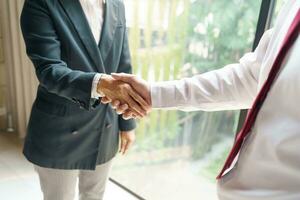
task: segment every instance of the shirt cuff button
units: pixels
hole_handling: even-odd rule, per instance
[[[76,135],[80,132],[76,131],[73,131],[72,134],[74,135]]]

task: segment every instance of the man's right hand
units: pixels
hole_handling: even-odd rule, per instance
[[[130,108],[131,113],[130,114],[135,116],[138,117],[142,117],[146,116],[148,111],[150,108],[150,103],[144,100],[143,94],[140,94],[140,92],[135,90],[130,84],[125,81],[121,80],[116,76],[116,78],[113,77],[109,75],[102,75],[100,80],[97,86],[97,91],[104,94],[106,99],[113,102],[119,102],[119,104],[126,105]]]
[[[151,109],[151,100],[150,89],[148,84],[145,80],[137,78],[135,75],[122,73],[118,74],[114,73],[113,72],[112,77],[117,80],[131,85],[130,86],[146,101],[146,102],[148,106],[146,110],[148,113]],[[121,102],[119,99],[113,100],[108,97],[104,97],[103,99],[102,97],[102,103],[111,103],[113,108],[115,108],[118,114],[123,114],[123,118],[126,119],[135,118],[137,115],[136,111],[135,113],[136,108],[131,106],[131,105]]]

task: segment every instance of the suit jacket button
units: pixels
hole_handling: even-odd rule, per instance
[[[80,107],[84,108],[85,107],[85,103],[83,102],[79,102]]]
[[[75,135],[79,133],[78,131],[73,131],[72,134]]]

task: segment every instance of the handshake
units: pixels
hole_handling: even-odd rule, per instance
[[[114,73],[111,75],[107,75],[105,74],[101,76],[101,80],[97,86],[97,92],[104,95],[102,95],[101,103],[106,104],[111,103],[112,107],[115,109],[118,114],[122,114],[124,119],[138,118],[142,118],[146,116],[150,112],[152,103],[151,102],[150,86],[148,84],[145,80],[137,78],[135,75],[122,73],[118,74]]]

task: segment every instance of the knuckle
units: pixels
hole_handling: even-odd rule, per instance
[[[122,89],[122,85],[118,84],[117,83],[115,87],[117,88],[115,89],[121,90]]]
[[[129,90],[131,89],[131,86],[128,84],[124,84],[124,89]]]
[[[128,91],[130,88],[131,87],[127,84],[122,84],[124,85],[120,85],[120,90],[122,94],[124,94],[128,93]]]

